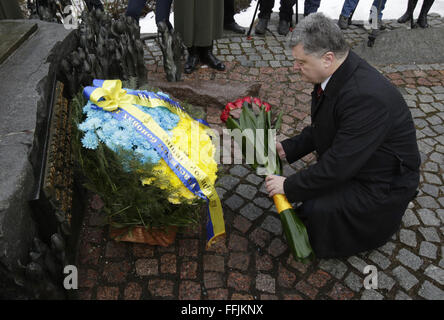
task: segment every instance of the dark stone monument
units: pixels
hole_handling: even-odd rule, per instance
[[[64,234],[60,222],[45,230],[38,216],[50,212],[37,212],[35,204],[42,196],[42,184],[45,180],[45,155],[48,149],[48,130],[50,126],[51,110],[56,102],[56,76],[62,59],[75,49],[77,42],[73,32],[64,28],[62,24],[56,24],[35,20],[14,20],[17,24],[14,28],[21,31],[9,40],[9,45],[3,48],[3,61],[0,65],[0,77],[2,81],[0,92],[2,99],[0,106],[0,164],[0,240],[0,298],[17,299],[51,298],[64,298],[66,293],[62,288],[60,281],[60,269],[66,262]],[[11,20],[0,20],[0,28],[11,28]]]

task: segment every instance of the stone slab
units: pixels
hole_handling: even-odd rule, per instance
[[[0,65],[9,56],[27,39],[37,30],[37,23],[31,24],[14,21],[4,21],[0,20]]]
[[[431,28],[423,29],[419,28],[417,29],[400,29],[385,31],[378,36],[373,47],[367,47],[367,40],[355,47],[354,51],[359,55],[370,63],[376,65],[403,64],[419,64],[444,63],[444,42],[441,40],[444,33],[444,28]]]
[[[224,83],[219,81],[190,80],[177,82],[169,82],[157,79],[149,79],[148,85],[157,88],[171,95],[176,99],[198,106],[203,106],[223,109],[227,103],[236,100],[245,96],[258,96],[261,85],[257,83],[238,83],[228,82]]]
[[[29,259],[28,255],[32,240],[36,235],[36,229],[29,203],[35,196],[35,189],[38,178],[39,168],[38,155],[42,153],[49,107],[51,103],[53,89],[59,62],[64,57],[73,50],[77,42],[71,30],[66,30],[61,24],[49,23],[38,20],[13,20],[31,28],[37,24],[37,30],[27,39],[0,66],[0,95],[1,99],[0,106],[0,177],[0,267],[0,278],[6,281],[0,281],[0,292],[8,292],[8,298],[20,297],[23,292],[16,277],[22,272],[17,262],[27,263]],[[10,22],[5,20],[1,22]]]

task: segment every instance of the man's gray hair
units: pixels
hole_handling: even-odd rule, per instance
[[[319,57],[329,51],[333,52],[338,58],[342,58],[348,52],[349,47],[339,27],[333,20],[318,12],[309,15],[300,22],[297,25],[290,36],[289,45],[292,48],[302,43],[305,54],[312,54]]]

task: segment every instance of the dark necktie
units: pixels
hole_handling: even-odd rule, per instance
[[[319,99],[322,95],[324,91],[321,86],[322,85],[319,85],[316,94],[317,92],[317,98]]]

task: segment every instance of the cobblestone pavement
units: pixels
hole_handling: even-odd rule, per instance
[[[100,211],[89,208],[85,216],[79,251],[79,299],[287,299],[293,300],[310,299],[444,299],[444,189],[443,185],[444,161],[444,64],[423,65],[388,65],[377,68],[401,90],[415,120],[418,142],[422,159],[420,193],[410,204],[403,218],[401,228],[387,244],[375,250],[343,259],[318,259],[307,265],[294,262],[287,247],[281,225],[274,206],[266,194],[262,179],[244,165],[221,165],[221,175],[217,189],[223,204],[227,230],[226,239],[209,249],[205,249],[205,231],[203,225],[178,236],[175,243],[167,248],[127,243],[117,243],[109,239],[107,227],[101,227]],[[310,98],[311,86],[300,81],[300,77],[293,72],[291,54],[285,45],[285,38],[277,35],[275,24],[270,28],[274,34],[248,40],[244,37],[231,36],[217,41],[217,54],[227,65],[226,72],[216,72],[208,68],[202,68],[184,79],[220,79],[235,83],[259,81],[262,85],[259,97],[277,108],[285,111],[280,139],[294,135],[310,123]],[[154,42],[147,42],[146,59],[149,69],[149,78],[164,77],[160,51]],[[362,286],[365,276],[363,272],[365,265],[375,265],[378,271],[378,289],[367,290]],[[366,40],[367,34],[364,29],[353,26],[345,33],[352,46]],[[284,175],[288,175],[314,161],[312,154],[290,166],[286,163]],[[218,117],[220,110],[207,109],[207,121],[218,131],[222,126]],[[432,26],[444,26],[444,18],[434,15],[429,19]],[[404,27],[393,21],[386,21],[389,29]],[[91,198],[91,207],[97,207],[98,198]]]

